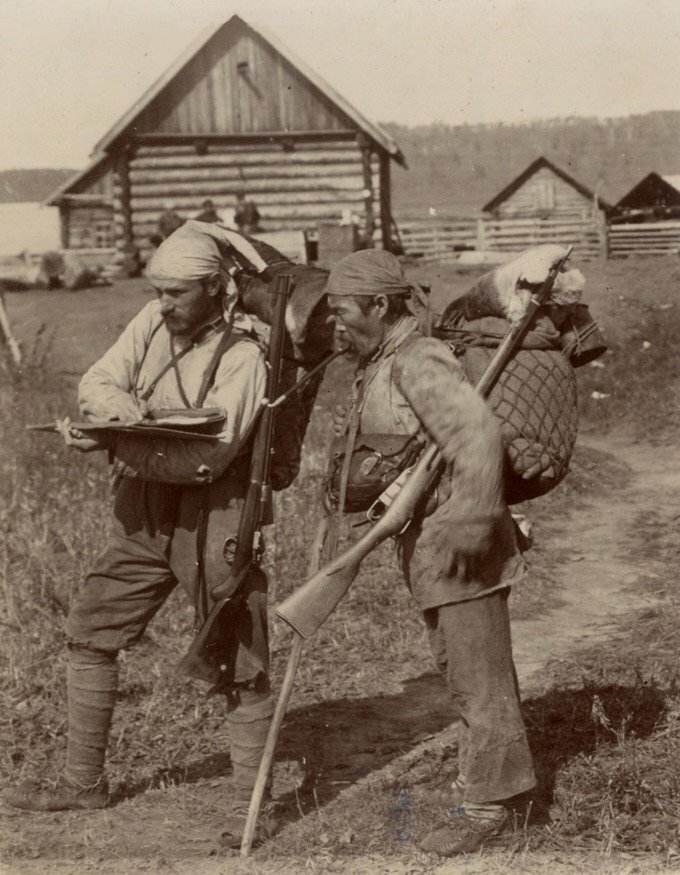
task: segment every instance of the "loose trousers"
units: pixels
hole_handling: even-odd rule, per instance
[[[189,514],[187,510],[194,510],[193,491],[200,497],[200,492],[167,484],[125,478],[116,496],[113,531],[107,547],[77,591],[66,622],[66,633],[70,643],[96,651],[112,653],[131,647],[140,639],[149,623],[175,587],[179,583],[199,610],[207,600],[207,589],[226,576],[230,569],[221,553],[225,536],[237,533],[245,486],[242,480],[235,478],[225,484],[223,507],[213,510],[207,520],[207,539],[200,538],[200,512]],[[236,684],[248,683],[254,678],[247,670],[256,665],[268,668],[266,578],[261,572],[257,578],[258,586],[248,597],[248,625],[243,635],[224,645],[235,652],[223,654],[232,676],[223,678]],[[204,557],[208,580],[200,584],[199,557]],[[247,650],[252,659],[239,658]],[[198,610],[200,620],[206,612]]]
[[[465,802],[499,802],[530,790],[536,783],[532,758],[521,713],[518,684],[512,656],[508,602],[509,589],[504,589],[473,600],[443,605],[424,612],[434,658],[445,679],[460,720],[459,743],[459,767],[465,781]]]

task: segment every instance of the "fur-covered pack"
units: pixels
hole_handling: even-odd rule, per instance
[[[570,269],[558,274],[547,304],[540,309],[532,328],[511,360],[488,398],[488,402],[500,421],[506,446],[506,500],[511,504],[537,497],[554,488],[567,472],[578,432],[577,388],[574,370],[605,353],[606,345],[586,305],[579,300],[586,280],[578,269]],[[458,357],[471,383],[478,382],[511,323],[521,320],[533,290],[545,280],[552,265],[565,251],[562,246],[546,245],[527,250],[511,261],[483,275],[467,294],[451,303],[432,326],[432,334],[448,343]]]

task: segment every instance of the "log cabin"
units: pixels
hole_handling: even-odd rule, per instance
[[[258,205],[263,231],[313,230],[322,222],[337,222],[351,214],[367,244],[392,248],[391,161],[406,167],[404,156],[391,137],[367,119],[273,35],[236,15],[201,36],[130,108],[95,145],[91,163],[50,196],[47,203],[60,209],[62,247],[74,249],[115,247],[119,263],[132,247],[148,257],[159,216],[169,202],[185,218],[193,217],[207,197],[222,214],[233,209],[239,192]]]
[[[477,247],[505,251],[520,251],[525,248],[550,242],[574,246],[578,254],[585,258],[594,258],[607,252],[607,220],[612,208],[606,201],[542,155],[535,160],[482,208],[486,216],[480,220]]]

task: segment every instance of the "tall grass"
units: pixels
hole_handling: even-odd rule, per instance
[[[592,428],[607,429],[623,424],[632,430],[637,437],[653,441],[673,435],[680,423],[680,357],[678,353],[678,338],[680,334],[680,305],[651,305],[636,308],[638,315],[635,326],[612,343],[610,350],[600,359],[578,370],[582,421]]]
[[[2,577],[1,622],[4,629],[1,662],[0,692],[4,700],[0,715],[0,731],[11,743],[3,747],[3,771],[13,770],[27,762],[41,763],[45,752],[61,736],[63,720],[58,706],[63,696],[63,667],[61,663],[61,625],[69,605],[72,589],[102,545],[107,526],[105,510],[107,488],[105,470],[88,459],[78,459],[59,446],[56,437],[26,432],[25,424],[51,421],[68,410],[66,386],[51,373],[44,355],[30,351],[20,372],[4,357],[0,360],[0,418],[3,450],[0,460],[0,573]]]
[[[51,420],[73,409],[74,388],[51,371],[49,351],[33,352],[20,373],[0,354],[0,576],[1,671],[0,682],[0,773],[6,784],[29,774],[54,773],[62,760],[65,733],[62,624],[75,587],[106,543],[111,510],[106,464],[101,454],[81,455],[63,448],[59,437],[25,432],[24,424]],[[279,774],[296,758],[302,771],[341,768],[343,755],[352,763],[337,781],[291,772],[293,807],[315,814],[334,784],[349,783],[412,744],[414,724],[433,732],[447,721],[444,698],[425,684],[421,700],[403,690],[404,682],[432,670],[421,620],[400,578],[388,546],[371,558],[344,603],[305,650],[282,743]],[[661,689],[665,707],[656,724],[635,736],[642,699],[624,695],[624,703],[590,687],[575,698],[561,695],[561,712],[552,698],[530,705],[530,716],[545,744],[564,748],[587,723],[596,744],[559,763],[549,763],[554,778],[556,822],[551,832],[531,841],[555,849],[579,836],[590,846],[634,848],[637,841],[656,851],[670,848],[680,799],[668,765],[677,752],[677,704],[670,670],[678,648],[678,605],[637,630],[636,650],[627,638],[592,656],[592,675],[629,690],[636,673]],[[192,610],[186,599],[173,594],[138,647],[122,658],[122,683],[109,752],[109,771],[119,799],[148,789],[222,778],[229,771],[222,699],[205,699],[202,688],[176,675],[174,668],[191,640]],[[641,434],[666,433],[678,418],[675,403],[680,365],[674,346],[680,324],[679,307],[647,308],[637,334],[618,339],[602,368],[587,367],[579,372],[583,423],[598,428],[627,424]],[[277,497],[277,521],[267,535],[272,601],[276,603],[304,579],[319,508],[317,502],[329,433],[329,410],[347,386],[349,374],[345,370],[323,386],[308,438],[304,471],[295,486]],[[351,829],[369,846],[391,854],[384,833],[384,800],[402,788],[401,775],[380,794],[338,809],[338,829],[327,827],[334,809],[328,809],[322,832],[305,819],[299,838],[322,839],[337,857],[355,853]],[[566,484],[542,501],[541,514],[562,514],[572,500],[580,500],[606,477],[620,483],[622,471],[586,454],[578,456]],[[523,616],[546,605],[544,583],[549,583],[551,547],[546,548],[523,592],[512,598]],[[392,707],[370,741],[361,735],[366,752],[342,749],[343,737],[380,713],[381,701]],[[274,684],[279,685],[289,649],[289,636],[281,624],[271,622]],[[424,756],[421,770],[408,778],[414,787],[440,775],[442,760]],[[583,668],[571,665],[553,679],[555,688],[578,685]],[[663,677],[643,651],[663,641]],[[61,854],[80,852],[79,840],[63,834]],[[33,853],[29,845],[18,838],[17,856]],[[662,545],[669,559],[678,555],[670,541]],[[593,711],[594,695],[600,695],[602,709]],[[414,700],[423,713],[407,710]],[[270,853],[289,853],[284,844]]]
[[[0,413],[3,453],[0,462],[0,622],[4,630],[0,682],[0,734],[9,741],[0,758],[3,777],[11,782],[28,773],[55,772],[61,761],[65,734],[63,639],[62,627],[74,590],[106,543],[112,509],[104,454],[82,455],[64,447],[59,436],[26,432],[25,424],[50,421],[73,409],[74,387],[51,373],[48,357],[31,357],[19,374],[4,359],[0,368]],[[172,595],[136,649],[122,656],[122,686],[109,749],[109,770],[121,793],[186,775],[190,765],[225,751],[224,704],[221,697],[204,699],[204,688],[177,676],[174,669],[191,640],[192,609],[183,595]],[[421,622],[385,550],[371,560],[345,604],[316,639],[301,667],[294,706],[347,696],[368,696],[397,689],[404,674],[426,671],[430,665]],[[322,399],[311,424],[304,470],[296,485],[277,497],[277,520],[267,533],[266,569],[270,576],[272,601],[278,601],[304,580],[310,546],[319,517],[317,499],[329,433],[328,397]],[[279,623],[271,622],[274,682],[281,679],[290,639]],[[365,661],[367,649],[376,659]]]

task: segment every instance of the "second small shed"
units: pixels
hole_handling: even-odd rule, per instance
[[[668,175],[661,175],[655,172],[651,172],[640,181],[617,202],[616,207],[617,213],[645,220],[672,218],[680,218],[680,174]]]
[[[482,208],[488,215],[480,221],[478,246],[492,250],[519,251],[524,248],[546,242],[556,242],[575,246],[584,257],[601,254],[606,247],[606,220],[611,207],[607,202],[545,157],[541,155]]]
[[[661,175],[652,171],[640,181],[618,201],[615,208],[616,212],[609,230],[609,248],[611,256],[622,257],[637,255],[666,255],[680,252],[680,175]]]

